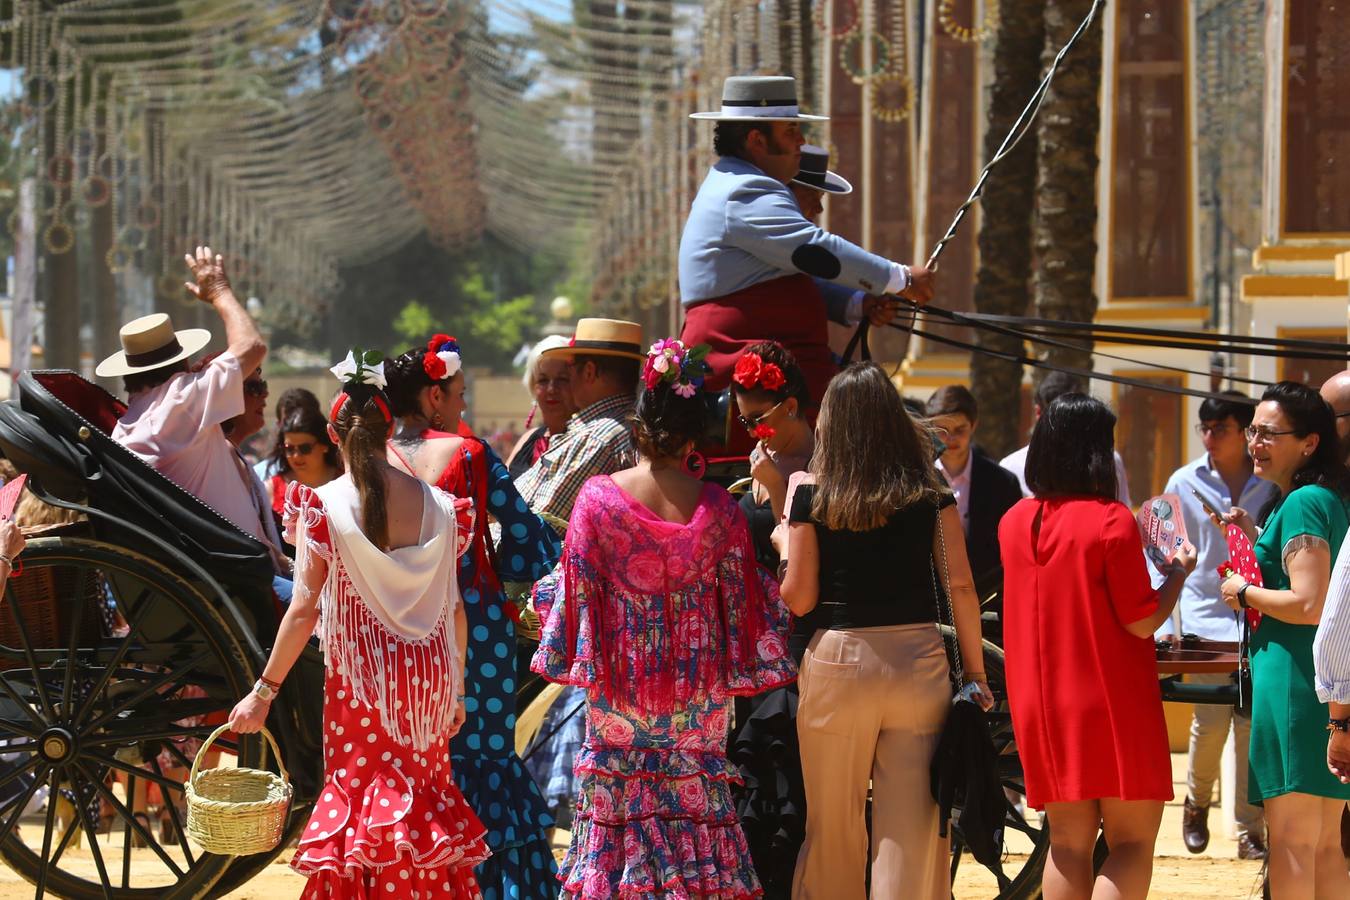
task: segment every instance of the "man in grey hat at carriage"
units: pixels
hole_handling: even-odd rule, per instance
[[[823,121],[827,118],[800,113],[794,78],[783,76],[734,76],[725,80],[721,110],[692,114],[695,119],[715,121],[714,148],[719,157],[695,197],[679,248],[679,282],[686,318],[682,336],[686,343],[710,343],[713,372],[705,384],[715,391],[727,387],[737,354],[748,344],[761,339],[777,339],[793,352],[806,375],[813,399],[818,401],[836,368],[828,346],[826,308],[817,279],[870,295],[899,294],[922,304],[932,297],[932,274],[922,266],[911,267],[882,258],[816,226],[803,213],[788,186],[802,169],[802,122]]]

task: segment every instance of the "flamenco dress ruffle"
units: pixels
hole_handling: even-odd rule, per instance
[[[682,897],[751,898],[761,896],[733,802],[731,786],[740,780],[734,767],[720,754],[649,748],[583,749],[576,763],[582,786],[571,845],[561,867],[565,894],[587,898],[659,898]],[[592,709],[610,731],[615,730],[613,715],[593,700]]]
[[[439,788],[413,786],[397,766],[371,767],[369,779],[352,776],[347,782],[365,785],[350,798],[336,779],[325,784],[291,867],[309,878],[303,897],[386,898],[392,895],[415,898],[480,898],[472,867],[489,856],[483,827],[453,784]]]

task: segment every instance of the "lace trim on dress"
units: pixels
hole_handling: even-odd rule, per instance
[[[1289,539],[1284,545],[1281,552],[1281,563],[1284,573],[1288,577],[1288,561],[1296,553],[1302,550],[1314,548],[1321,548],[1330,550],[1328,542],[1320,536],[1311,534],[1300,534]]]

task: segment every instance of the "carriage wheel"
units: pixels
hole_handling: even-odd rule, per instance
[[[229,625],[194,586],[151,558],[102,542],[69,538],[41,538],[31,541],[23,555],[23,573],[8,582],[0,612],[0,739],[5,739],[0,784],[0,857],[43,893],[74,898],[175,898],[204,896],[233,860],[203,852],[185,839],[182,827],[183,775],[200,743],[251,685],[249,657]],[[147,784],[161,792],[174,833],[163,842],[131,798],[144,797]],[[31,798],[43,786],[66,799],[67,821],[59,821],[58,804],[49,801],[44,815],[15,827]],[[238,753],[242,765],[259,766],[263,758],[260,740],[224,748]],[[109,834],[96,835],[100,808],[113,819]],[[133,854],[134,843],[144,843],[145,849]]]

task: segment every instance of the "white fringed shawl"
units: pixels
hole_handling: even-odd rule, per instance
[[[461,601],[456,577],[460,543],[452,497],[424,483],[423,518],[419,544],[383,552],[366,538],[359,524],[359,497],[349,477],[342,477],[316,490],[325,511],[334,555],[320,599],[320,636],[328,662],[350,688],[353,699],[378,711],[384,729],[395,741],[423,752],[445,734],[454,717],[460,677],[453,612]],[[306,531],[318,519],[302,510],[296,521],[297,569],[304,569],[303,555],[313,550]]]

